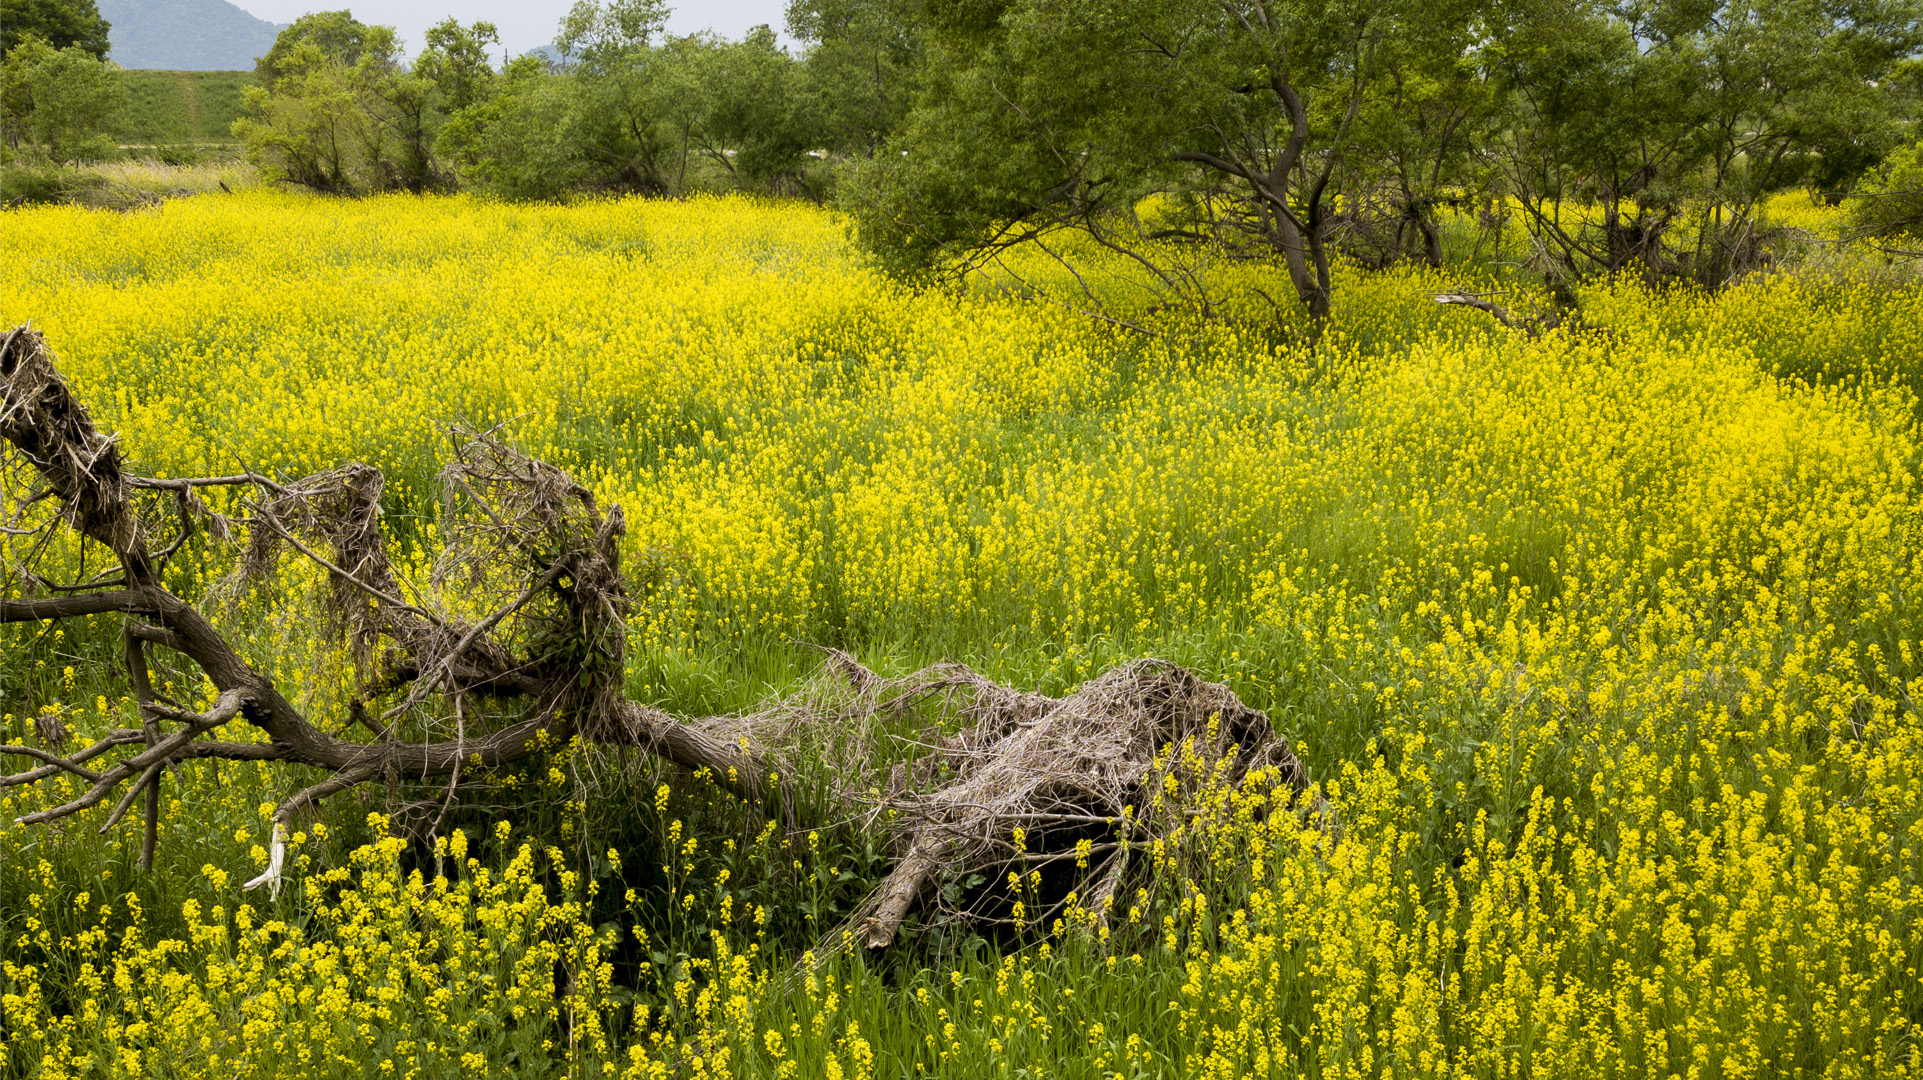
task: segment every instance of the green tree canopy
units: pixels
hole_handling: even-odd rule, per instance
[[[285,30],[258,66],[267,85],[248,88],[244,101],[247,112],[233,128],[246,145],[249,158],[270,177],[329,193],[356,194],[398,189],[420,192],[442,186],[444,180],[431,153],[430,80],[403,70],[393,28],[363,25],[342,11],[306,16]]]
[[[790,21],[811,40],[810,80],[854,58],[882,58],[890,18],[909,26],[915,63],[909,103],[879,152],[854,165],[844,193],[863,244],[888,266],[910,272],[967,270],[1018,244],[1048,247],[1051,233],[1071,229],[1140,264],[1166,288],[1208,306],[1209,288],[1180,269],[1171,242],[1279,262],[1313,319],[1329,312],[1332,247],[1373,262],[1409,256],[1441,262],[1435,207],[1500,192],[1518,200],[1552,278],[1628,269],[1721,284],[1754,260],[1760,200],[1795,185],[1842,192],[1912,131],[1916,96],[1903,75],[1923,44],[1923,0],[1022,0],[938,0],[897,8],[888,0],[797,0]]]
[[[263,82],[271,85],[282,78],[304,72],[317,63],[330,63],[351,67],[371,53],[378,61],[391,61],[398,52],[392,28],[370,26],[355,19],[348,10],[304,14],[279,34],[270,50],[256,61],[256,74]]]
[[[495,75],[486,50],[499,42],[498,29],[490,22],[479,22],[465,28],[450,17],[429,29],[426,35],[426,46],[414,63],[414,72],[433,83],[440,96],[440,106],[451,114],[475,106],[490,97]]]
[[[0,55],[11,53],[15,47],[30,38],[38,38],[57,50],[76,47],[95,60],[105,60],[110,48],[109,35],[110,24],[99,13],[95,0],[0,0]]]
[[[0,119],[4,120],[4,136],[11,149],[33,148],[55,162],[102,156],[112,152],[113,146],[103,133],[127,104],[127,93],[119,67],[96,58],[91,51],[77,44],[58,49],[37,38],[29,37],[0,60]]]
[[[735,183],[768,189],[788,183],[806,190],[802,176],[808,151],[819,138],[807,97],[800,92],[798,63],[778,45],[773,31],[765,25],[753,28],[737,43],[706,33],[671,39],[654,51],[648,64],[658,120],[678,150],[675,187],[683,187],[690,154],[706,158]]]
[[[1480,55],[1506,106],[1499,136],[1489,146],[1542,245],[1571,273],[1592,267],[1614,272],[1636,263],[1652,276],[1684,273],[1710,285],[1724,280],[1754,243],[1757,205],[1765,195],[1800,184],[1835,193],[1845,189],[1900,142],[1906,112],[1893,72],[1923,44],[1923,3],[1918,0],[1635,0],[1623,4],[1576,0],[1496,0],[1489,21],[1500,30]],[[1570,202],[1599,204],[1599,219],[1572,226],[1561,210]],[[1671,246],[1667,234],[1687,223],[1687,242]]]
[[[813,148],[871,158],[907,115],[924,57],[919,5],[912,0],[791,0],[787,14],[788,32],[807,45],[806,60],[800,68],[796,93],[802,97],[822,145]]]
[[[916,100],[887,152],[858,172],[851,205],[863,241],[893,266],[917,269],[1074,229],[1109,247],[1129,252],[1172,289],[1187,286],[1148,255],[1139,241],[1171,236],[1200,238],[1280,258],[1301,301],[1317,319],[1329,311],[1331,186],[1352,150],[1362,108],[1390,77],[1385,55],[1392,42],[1418,48],[1417,16],[1430,23],[1429,9],[1405,0],[1305,0],[1225,5],[1207,0],[1114,0],[1099,4],[1049,0],[931,3],[926,14],[929,62]],[[1167,195],[1174,210],[1155,223],[1140,220],[1134,208],[1153,192]],[[1432,49],[1453,48],[1460,34],[1436,37]]]
[[[665,0],[577,0],[562,23],[556,43],[565,55],[589,70],[610,73],[643,65],[653,43],[663,32],[669,8]]]
[[[662,194],[671,190],[671,144],[660,123],[662,82],[656,69],[655,43],[663,31],[668,8],[661,0],[578,0],[562,24],[557,46],[574,62],[567,74],[570,101],[562,115],[561,137],[568,157],[575,161],[577,181],[595,191]]]

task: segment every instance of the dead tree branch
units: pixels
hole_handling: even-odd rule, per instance
[[[1468,292],[1439,293],[1432,298],[1437,304],[1448,306],[1465,306],[1488,313],[1504,326],[1521,331],[1529,337],[1534,338],[1557,328],[1561,322],[1560,317],[1553,313],[1546,317],[1518,316],[1486,298],[1489,294],[1480,294]]]

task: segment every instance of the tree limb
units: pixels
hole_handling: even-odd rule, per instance
[[[148,597],[138,590],[119,589],[111,591],[50,598],[20,599],[0,599],[0,623],[30,621],[42,621],[115,612],[140,612],[148,610]]]

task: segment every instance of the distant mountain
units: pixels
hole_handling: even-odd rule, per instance
[[[110,22],[111,60],[128,69],[201,70],[252,70],[256,58],[266,53],[283,27],[260,19],[225,0],[98,0],[99,13]]]
[[[559,68],[565,68],[570,66],[570,61],[566,53],[562,51],[558,45],[548,44],[529,49],[521,55],[539,58],[550,65]]]

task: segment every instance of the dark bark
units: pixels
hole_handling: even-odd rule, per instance
[[[107,592],[83,593],[63,597],[28,599],[0,599],[0,622],[42,621],[118,612],[139,612],[147,610],[142,592],[122,589]]]

